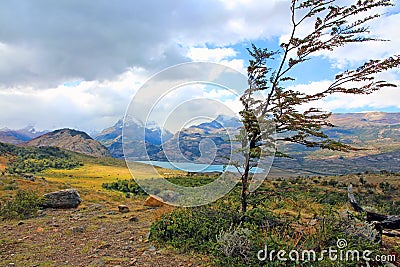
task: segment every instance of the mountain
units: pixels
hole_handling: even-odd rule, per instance
[[[179,162],[208,163],[219,164],[226,164],[231,153],[238,148],[236,143],[228,141],[233,139],[239,128],[242,125],[239,119],[223,115],[219,115],[217,118],[210,122],[207,122],[192,126],[176,133],[170,140],[162,144],[162,149],[156,154],[149,155],[152,160],[166,161],[164,160]]]
[[[284,159],[276,158],[273,165],[283,169],[289,169],[300,172],[305,171],[309,173],[320,174],[340,174],[369,171],[374,172],[378,172],[384,170],[395,172],[400,172],[400,113],[368,112],[370,113],[359,113],[333,114],[329,120],[337,127],[325,129],[325,133],[332,138],[362,149],[346,153],[312,148],[305,148],[299,145],[293,144],[284,144],[280,147],[287,153],[294,157],[291,159]]]
[[[337,174],[368,171],[377,172],[381,170],[400,171],[400,113],[369,112],[364,113],[333,114],[329,119],[336,127],[324,129],[330,137],[362,149],[357,151],[352,151],[348,153],[310,148],[295,144],[285,143],[278,144],[280,150],[292,156],[292,159],[275,158],[274,167],[279,169],[290,170],[296,173],[311,174]],[[174,134],[169,133],[160,146],[162,131],[158,126],[158,132],[155,139],[150,138],[149,130],[144,127],[142,122],[128,119],[125,131],[130,136],[128,152],[130,157],[139,161],[147,156],[143,148],[146,147],[148,155],[151,160],[202,163],[225,164],[231,152],[240,147],[236,142],[231,145],[229,141],[237,132],[242,123],[236,118],[220,115],[215,120],[186,128]],[[123,157],[122,146],[122,120],[115,125],[105,130],[95,138],[110,148],[112,156]]]
[[[71,129],[61,129],[51,132],[47,133],[22,144],[24,146],[42,147],[49,146],[57,147],[61,148],[75,152],[99,158],[111,156],[107,148],[97,141],[93,139],[87,134],[83,132]]]
[[[0,129],[0,142],[12,144],[16,145],[33,139],[48,132],[49,131],[36,131],[33,127],[29,126],[28,127],[21,129],[17,130],[13,130],[6,128]]]
[[[132,157],[143,160],[146,155],[142,148],[146,146],[147,150],[154,153],[159,151],[161,143],[169,140],[173,135],[167,129],[163,129],[153,122],[147,123],[145,126],[143,122],[130,117],[125,118],[125,137],[130,137],[125,139],[125,141],[130,143],[129,147],[132,148],[126,152]],[[94,138],[108,148],[112,156],[116,158],[122,158],[124,157],[122,145],[122,131],[124,123],[123,119],[120,119],[115,125],[104,130]]]

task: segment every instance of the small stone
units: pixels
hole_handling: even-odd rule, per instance
[[[96,259],[92,261],[91,264],[92,266],[101,267],[106,266],[104,261],[101,259]]]
[[[111,244],[106,244],[102,245],[96,248],[99,250],[106,249],[111,247]]]
[[[123,245],[122,250],[131,251],[132,251],[132,247],[130,246],[124,246]]]
[[[132,217],[128,220],[131,222],[138,222],[138,218],[136,217]]]
[[[120,205],[118,206],[119,212],[124,213],[125,213],[129,212],[129,208],[125,205]]]
[[[73,233],[82,233],[86,230],[86,226],[80,226],[78,227],[74,227],[71,229]]]
[[[150,245],[149,247],[149,251],[156,251],[156,247],[154,245]]]
[[[102,204],[93,204],[89,206],[88,209],[93,210],[100,210],[105,206]]]

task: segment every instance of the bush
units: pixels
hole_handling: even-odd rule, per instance
[[[232,259],[236,258],[240,259],[244,263],[249,263],[250,259],[255,257],[252,248],[254,246],[252,238],[253,233],[247,228],[236,227],[236,228],[225,230],[221,230],[219,234],[216,238],[219,246],[219,250],[226,258],[230,258]]]
[[[18,219],[25,219],[33,217],[36,215],[39,208],[43,202],[43,199],[33,192],[22,191],[18,191],[14,199],[7,201],[0,206],[0,216],[3,220]]]
[[[239,212],[232,210],[227,210],[226,208],[216,209],[209,206],[203,206],[205,207],[187,208],[182,208],[174,210],[172,213],[164,215],[164,216],[152,225],[150,231],[152,239],[172,246],[185,252],[192,251],[196,251],[205,253],[216,252],[216,238],[220,231],[238,225],[240,221],[240,216]]]
[[[118,180],[114,182],[110,183],[103,183],[102,186],[104,189],[113,190],[119,191],[125,193],[128,198],[128,194],[130,198],[130,194],[137,195],[146,195],[147,193],[132,179],[130,180]]]

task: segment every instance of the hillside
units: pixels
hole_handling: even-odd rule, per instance
[[[109,157],[111,156],[107,148],[97,141],[93,139],[87,134],[83,132],[75,130],[69,129],[61,129],[40,136],[23,144],[23,146],[44,147],[52,146],[79,153],[99,158],[104,157]]]

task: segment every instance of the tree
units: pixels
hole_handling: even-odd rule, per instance
[[[371,36],[370,30],[367,24],[372,21],[380,18],[381,14],[376,13],[371,15],[382,7],[394,6],[389,0],[359,0],[350,5],[342,4],[344,1],[330,0],[292,0],[290,5],[291,15],[291,31],[288,41],[281,44],[279,50],[273,52],[267,48],[260,48],[253,44],[248,50],[251,57],[247,71],[249,88],[245,91],[241,98],[243,109],[241,113],[244,129],[242,148],[244,155],[243,172],[241,177],[242,187],[241,199],[242,213],[247,211],[247,198],[249,194],[249,175],[252,164],[261,159],[263,151],[270,150],[274,142],[296,143],[305,146],[346,152],[358,149],[330,138],[324,133],[324,127],[334,127],[328,120],[330,113],[316,108],[310,108],[305,111],[299,111],[300,106],[326,97],[335,93],[356,94],[368,94],[386,87],[397,87],[393,83],[375,79],[377,74],[400,66],[400,55],[394,55],[384,59],[374,59],[366,62],[357,68],[347,70],[336,75],[330,85],[316,93],[305,93],[287,88],[287,82],[296,80],[290,74],[295,67],[300,67],[302,63],[309,61],[322,52],[332,52],[337,48],[351,44],[375,41],[385,41]],[[270,127],[261,126],[267,122],[274,124],[276,134],[271,134]],[[274,147],[275,156],[284,157],[290,156]],[[304,28],[308,30],[304,35]],[[255,96],[261,94],[262,98]]]

